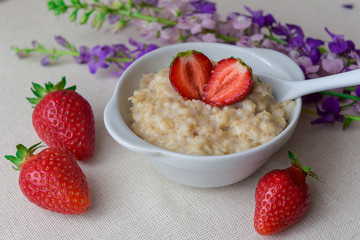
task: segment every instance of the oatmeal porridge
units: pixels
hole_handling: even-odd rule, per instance
[[[286,128],[289,118],[295,106],[295,101],[276,102],[271,94],[270,86],[260,82],[254,78],[251,91],[245,99],[235,104],[221,107],[213,107],[199,100],[184,100],[172,86],[169,80],[169,67],[157,73],[145,74],[141,80],[139,89],[135,90],[133,96],[129,98],[132,103],[131,114],[133,121],[131,128],[139,137],[152,144],[166,149],[186,154],[201,155],[220,155],[240,152],[264,144],[278,135]]]

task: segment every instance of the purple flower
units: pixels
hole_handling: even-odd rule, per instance
[[[135,21],[135,24],[138,24],[139,27],[143,29],[142,30],[141,36],[145,38],[146,39],[155,39],[159,36],[157,35],[162,32],[162,25],[156,22],[147,23],[144,27],[144,22]]]
[[[112,25],[116,23],[121,20],[121,16],[119,14],[115,13],[110,15],[109,15],[108,19],[110,24]]]
[[[89,69],[92,74],[94,74],[96,73],[98,68],[106,68],[109,66],[106,62],[106,58],[107,58],[109,53],[111,53],[111,47],[106,45],[102,46],[98,45],[92,48],[90,60],[88,63]]]
[[[194,35],[195,34],[201,33],[201,32],[204,28],[207,29],[215,29],[216,25],[216,22],[211,14],[195,14],[193,15],[179,17],[178,21],[177,28],[184,30],[190,30],[190,33]]]
[[[252,15],[251,17],[254,23],[258,24],[260,27],[260,28],[264,26],[270,26],[274,23],[276,22],[274,18],[271,14],[263,15],[263,11],[262,10],[256,11],[251,10],[249,7],[245,6],[244,8]]]
[[[249,47],[254,47],[255,45],[255,43],[259,42],[264,38],[263,34],[259,33],[257,33],[250,36],[245,35],[241,37],[240,37],[239,41],[238,41],[234,44],[238,46]]]
[[[324,45],[324,42],[321,40],[316,39],[312,38],[307,38],[305,42],[305,47],[304,45],[303,49],[307,55],[311,60],[313,64],[315,64],[319,61],[321,57],[321,53],[318,47]]]
[[[122,57],[131,58],[131,54],[130,51],[125,44],[114,44],[110,47],[112,47],[110,56],[108,57],[113,58]]]
[[[69,43],[66,39],[59,35],[57,36],[55,36],[55,41],[60,45],[66,48],[69,48],[70,44]]]
[[[136,49],[130,52],[133,53],[137,53],[136,58],[139,58],[149,52],[158,48],[158,46],[154,44],[147,44],[135,41],[134,39],[130,38],[129,41],[130,44],[136,47]]]
[[[25,58],[28,54],[26,51],[22,50],[17,50],[16,53],[19,58]]]
[[[354,8],[354,4],[343,4],[342,7],[348,9],[353,9]]]
[[[301,48],[305,45],[304,38],[304,34],[302,30],[299,26],[292,24],[286,24],[286,26],[285,26],[280,23],[278,25],[272,28],[272,31],[276,34],[280,36],[284,36],[286,41],[288,42],[287,46],[294,49],[295,48]]]
[[[174,27],[170,27],[160,31],[159,41],[164,44],[167,45],[173,44],[177,42],[178,41],[180,37],[180,33],[178,29]]]
[[[321,65],[322,67],[327,73],[332,74],[336,74],[342,72],[344,68],[344,63],[342,59],[334,57],[336,58],[326,58],[321,61]]]
[[[204,13],[213,14],[216,10],[216,5],[215,3],[204,0],[190,0],[190,4],[195,8],[195,13]]]
[[[37,40],[33,40],[31,43],[31,44],[34,48],[38,48],[39,44],[40,45]]]
[[[330,51],[334,53],[341,54],[345,52],[354,50],[355,46],[353,42],[351,41],[345,41],[344,39],[344,35],[337,35],[331,32],[330,32],[328,28],[325,28],[326,32],[331,36],[332,40],[332,42],[329,42],[328,46],[329,46]]]
[[[316,105],[317,112],[320,117],[312,121],[311,124],[329,123],[338,122],[343,122],[344,120],[344,116],[340,114],[340,110],[341,110],[338,99],[334,97],[328,97],[323,101],[322,106],[323,111],[317,106]]]
[[[79,49],[79,55],[78,57],[74,57],[75,61],[80,64],[85,64],[89,62],[91,58],[91,53],[88,47],[84,46],[80,46]]]
[[[252,22],[253,21],[249,18],[245,16],[238,13],[230,13],[227,17],[227,21],[230,22],[231,22],[232,26],[233,29],[243,31],[251,26]]]
[[[320,66],[318,65],[314,65],[310,57],[304,56],[293,56],[292,58],[300,67],[303,71],[306,77],[306,79],[318,77],[320,76],[317,74],[320,68]],[[292,54],[290,55],[294,55],[296,54]]]
[[[41,65],[46,66],[51,64],[51,60],[50,55],[46,55],[45,57],[41,59]]]
[[[187,9],[188,11],[188,3],[187,1],[177,0],[166,1],[162,0],[164,1],[159,1],[158,8],[164,11],[164,16],[165,18],[176,19],[179,14],[184,15],[186,11]]]
[[[356,51],[356,50],[354,51],[350,51],[348,55],[350,59],[351,63],[346,69],[347,71],[351,70],[358,69],[360,68],[360,51]]]
[[[358,86],[357,87],[355,91],[355,93],[359,98],[360,96],[360,85]]]
[[[211,33],[206,33],[208,34],[204,34],[201,38],[202,41],[205,42],[217,42],[217,39],[215,35]]]
[[[304,46],[304,34],[302,30],[299,26],[292,24],[287,24],[288,27],[291,34],[290,37],[288,44],[290,46],[294,48],[300,48]]]

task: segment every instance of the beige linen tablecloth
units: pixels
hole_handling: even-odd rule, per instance
[[[183,186],[170,181],[158,174],[142,156],[132,152],[117,144],[106,131],[103,120],[104,107],[112,95],[117,79],[109,76],[107,71],[101,71],[95,75],[90,74],[86,66],[74,64],[70,58],[60,60],[55,66],[43,67],[39,64],[40,56],[19,60],[10,49],[10,45],[30,46],[31,41],[36,39],[48,47],[57,46],[53,39],[54,35],[61,35],[77,46],[84,44],[90,46],[105,43],[125,43],[130,36],[137,37],[135,30],[126,30],[119,35],[115,36],[103,30],[96,31],[90,27],[69,23],[66,17],[57,17],[47,10],[46,1],[0,0],[0,95],[1,99],[0,124],[1,141],[0,148],[0,239],[266,239],[256,233],[253,227],[254,193],[257,182],[266,172],[276,168],[286,168],[289,164],[286,151],[302,148],[301,159],[304,165],[310,165],[323,182],[308,179],[311,195],[311,205],[306,215],[298,224],[268,239],[360,239],[360,173],[359,145],[360,123],[354,123],[344,133],[340,124],[310,125],[313,116],[303,114],[291,140],[254,174],[245,180],[231,186],[213,189],[200,189]],[[44,210],[29,202],[22,194],[18,185],[18,173],[2,155],[15,153],[15,145],[19,143],[29,146],[39,141],[31,122],[32,108],[25,98],[32,95],[30,88],[32,81],[42,83],[49,81],[57,82],[65,74],[70,84],[76,84],[78,90],[90,103],[94,111],[96,124],[96,150],[92,159],[80,164],[89,182],[93,205],[86,214],[75,216],[64,215]],[[217,6],[223,17],[231,11],[244,12],[244,4],[255,10],[263,9],[266,13],[270,13],[280,22],[300,25],[307,36],[330,40],[324,29],[325,25],[335,34],[343,34],[360,46],[360,4],[356,1],[353,9],[344,9],[341,4],[352,2],[319,0],[272,0],[218,1]]]

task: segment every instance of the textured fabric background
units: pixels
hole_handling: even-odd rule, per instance
[[[48,47],[57,46],[53,39],[54,35],[61,35],[77,46],[82,44],[93,46],[97,44],[127,42],[128,37],[137,36],[135,30],[126,30],[116,37],[103,30],[96,31],[88,26],[69,23],[66,17],[56,17],[46,9],[46,1],[0,0],[0,94],[1,98],[0,125],[0,239],[266,239],[360,239],[360,176],[359,145],[360,123],[354,123],[344,132],[339,125],[311,126],[310,122],[314,117],[302,114],[298,127],[291,140],[252,176],[243,181],[228,187],[212,189],[199,189],[179,185],[166,179],[155,171],[143,157],[120,146],[108,135],[103,122],[103,110],[113,91],[117,80],[103,71],[96,75],[91,75],[86,66],[74,65],[71,59],[61,59],[56,65],[48,67],[39,66],[40,56],[19,60],[10,49],[10,45],[28,46],[35,38]],[[11,164],[1,156],[15,153],[15,145],[19,143],[29,146],[39,141],[31,122],[32,108],[24,97],[33,95],[30,90],[31,82],[59,81],[63,75],[67,76],[68,83],[77,85],[78,92],[90,102],[95,113],[96,129],[96,148],[94,158],[80,165],[87,177],[92,195],[92,205],[88,213],[78,216],[67,216],[44,210],[29,202],[22,194],[18,185],[18,172],[12,170]],[[302,164],[311,166],[323,182],[308,179],[311,193],[311,204],[308,212],[298,224],[272,237],[260,237],[253,228],[254,194],[256,183],[265,173],[275,168],[286,168],[289,164],[287,150],[297,151],[298,147],[302,147],[301,158]],[[330,40],[324,29],[325,25],[334,33],[343,34],[360,46],[360,6],[357,2],[352,10],[344,9],[341,5],[348,2],[337,0],[292,0],[248,0],[244,1],[218,0],[217,6],[222,16],[231,11],[244,12],[244,4],[255,10],[263,9],[267,13],[271,13],[279,22],[297,24],[303,27],[306,36]]]

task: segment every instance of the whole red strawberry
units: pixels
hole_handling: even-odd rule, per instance
[[[39,147],[39,143],[32,146],[28,149],[21,144],[17,145],[17,150],[16,157],[8,155],[4,157],[16,165],[15,169],[20,171],[19,182],[20,188],[24,195],[32,202],[43,208],[56,212],[67,214],[80,214],[87,211],[91,203],[89,190],[85,175],[80,168],[75,159],[59,149],[47,148],[35,155],[33,154]]]
[[[257,185],[255,194],[256,208],[255,206],[254,227],[258,233],[264,235],[270,235],[278,232],[286,228],[300,220],[305,213],[309,205],[310,198],[309,189],[305,179],[307,175],[311,176],[318,179],[314,173],[310,171],[310,168],[301,166],[297,158],[289,151],[289,156],[292,161],[292,166],[286,169],[274,170],[268,173],[260,179]]]
[[[32,91],[38,98],[27,98],[29,102],[35,105],[32,117],[33,125],[40,138],[50,147],[59,148],[71,155],[77,160],[83,161],[88,159],[93,155],[95,142],[95,129],[93,112],[89,103],[79,94],[75,90],[75,86],[64,89],[66,82],[65,76],[55,87],[51,82],[47,83],[44,88],[38,84],[33,83]]]

